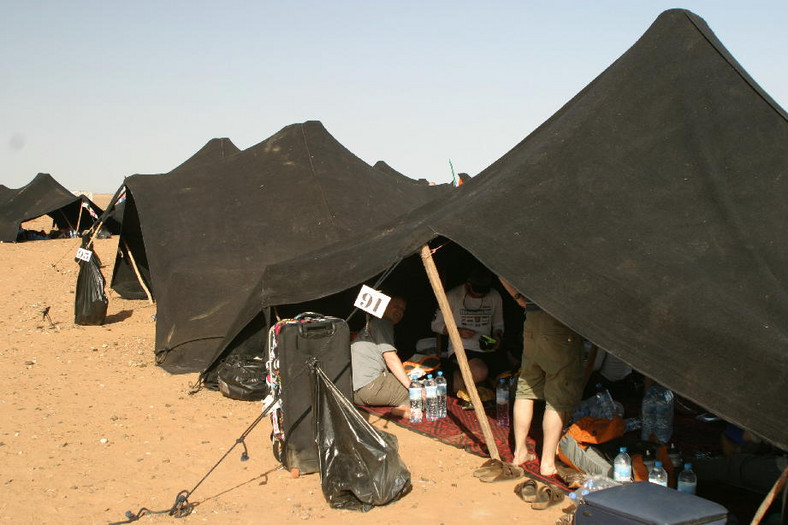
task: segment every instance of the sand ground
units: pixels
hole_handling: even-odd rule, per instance
[[[155,304],[121,299],[107,288],[109,303],[107,322],[102,326],[74,325],[74,294],[78,267],[73,259],[79,240],[63,239],[0,245],[0,288],[5,296],[0,307],[0,363],[4,378],[0,392],[0,522],[18,524],[108,523],[125,520],[126,511],[170,509],[179,491],[192,490],[260,413],[261,403],[234,401],[210,391],[188,394],[197,374],[171,375],[153,364]],[[267,417],[246,438],[250,459],[240,462],[241,448],[237,446],[189,498],[195,511],[177,523],[284,523],[306,521],[325,523],[518,523],[553,524],[564,505],[537,512],[512,493],[517,481],[482,483],[470,474],[484,459],[380,420],[371,423],[398,436],[401,455],[412,474],[413,491],[398,502],[365,513],[331,509],[322,494],[319,474],[293,479],[273,458],[269,439],[270,423]],[[105,266],[102,272],[109,283],[118,237],[96,241],[95,248]],[[170,523],[176,518],[163,514],[143,516],[138,523]],[[42,316],[49,306],[49,318]]]

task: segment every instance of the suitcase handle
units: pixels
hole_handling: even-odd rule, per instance
[[[321,338],[333,335],[336,330],[336,324],[331,320],[322,320],[298,325],[299,333],[300,336],[306,338]]]
[[[319,313],[313,312],[302,312],[294,317],[295,320],[300,320],[317,319],[324,318],[325,316]]]

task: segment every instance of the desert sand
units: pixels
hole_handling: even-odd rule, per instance
[[[211,390],[188,394],[198,374],[171,375],[155,365],[153,352],[156,306],[144,301],[125,301],[107,287],[109,302],[107,321],[103,326],[80,326],[73,323],[77,265],[73,259],[80,242],[75,238],[0,245],[3,300],[0,313],[0,365],[5,372],[0,398],[0,522],[19,524],[107,523],[125,521],[126,510],[135,514],[143,507],[154,511],[169,510],[179,492],[193,489],[261,412],[261,403],[230,400]],[[484,459],[373,417],[372,424],[397,436],[401,455],[411,472],[414,489],[401,500],[365,513],[330,508],[323,495],[318,473],[293,479],[273,457],[269,437],[271,425],[267,416],[246,438],[250,459],[240,462],[242,447],[238,446],[189,497],[194,512],[177,523],[284,523],[308,521],[322,523],[520,523],[553,524],[569,501],[544,511],[533,510],[512,492],[518,481],[483,483],[471,475]],[[103,275],[109,284],[118,239],[96,240],[95,249],[103,262]],[[177,518],[164,514],[147,514],[138,523],[170,523]],[[47,218],[31,224],[48,229]]]

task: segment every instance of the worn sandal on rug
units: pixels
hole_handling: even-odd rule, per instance
[[[549,485],[542,485],[537,492],[536,498],[530,507],[535,510],[544,510],[563,501],[565,496],[564,492],[556,487]]]
[[[516,485],[514,489],[515,494],[523,501],[529,503],[534,502],[539,488],[541,484],[531,478]]]
[[[486,476],[479,477],[480,481],[489,483],[490,482],[504,481],[518,479],[524,476],[524,469],[520,466],[502,462],[500,471],[496,473],[494,472]]]

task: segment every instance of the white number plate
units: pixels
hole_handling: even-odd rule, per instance
[[[390,297],[365,285],[363,285],[355,301],[354,306],[381,319],[391,299]]]
[[[89,262],[92,255],[92,251],[83,249],[84,248],[79,248],[77,251],[76,258],[82,260],[86,262]]]

